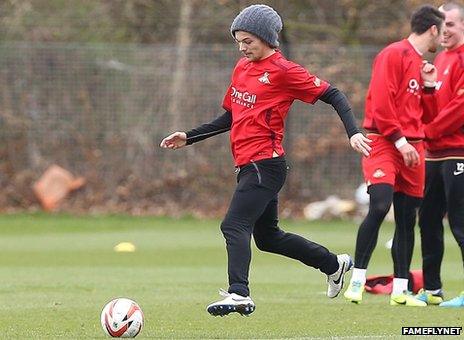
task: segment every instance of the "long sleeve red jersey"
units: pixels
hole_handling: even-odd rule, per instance
[[[414,139],[420,139],[424,138],[422,119],[424,110],[422,98],[423,94],[421,72],[423,60],[420,54],[407,39],[391,44],[382,50],[376,57],[373,64],[371,80],[367,94],[363,127],[368,130],[380,133],[388,139],[393,142],[402,137]]]
[[[436,91],[435,95],[437,108],[432,121],[425,128],[425,134],[428,139],[426,145],[428,159],[442,159],[450,157],[464,157],[464,45],[453,50],[441,52],[436,58],[434,63],[438,71]]]
[[[223,100],[223,108],[232,113],[232,121],[230,137],[231,149],[236,165],[240,166],[250,162],[273,157],[273,154],[284,155],[282,143],[284,135],[284,122],[290,107],[294,100],[300,100],[304,102],[314,104],[318,99],[329,87],[328,83],[311,74],[303,67],[284,58],[279,51],[262,60],[252,62],[242,57],[236,65],[232,75],[232,80]]]

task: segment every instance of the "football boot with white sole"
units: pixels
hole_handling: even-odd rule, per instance
[[[211,315],[216,316],[224,316],[234,312],[238,313],[242,315],[248,315],[252,313],[255,309],[255,305],[253,301],[249,296],[245,297],[234,293],[230,293],[224,290],[220,289],[219,293],[223,298],[222,300],[212,303],[207,306],[207,310]]]

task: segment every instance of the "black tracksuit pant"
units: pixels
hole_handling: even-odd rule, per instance
[[[451,159],[440,161],[426,161],[426,181],[424,198],[419,213],[419,222],[421,234],[423,266],[424,287],[429,290],[442,289],[442,284],[440,274],[440,270],[444,252],[443,228],[443,219],[446,213],[448,214],[448,219],[451,230],[460,248],[464,263],[464,160],[460,159]]]
[[[221,229],[225,238],[228,257],[229,292],[245,296],[249,296],[248,280],[251,257],[251,250],[250,243],[252,234],[257,247],[261,250],[286,256],[300,261],[309,266],[316,268],[329,275],[335,272],[339,267],[336,255],[330,252],[324,247],[295,234],[287,233],[280,229],[278,225],[278,194],[286,179],[287,167],[284,157],[277,157],[253,162],[240,168],[237,178],[237,186],[232,198],[228,211],[221,225]]]

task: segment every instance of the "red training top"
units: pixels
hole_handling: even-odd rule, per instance
[[[421,72],[423,60],[420,54],[406,38],[402,40],[391,44],[382,50],[373,61],[372,76],[367,95],[365,109],[365,118],[363,124],[364,128],[373,132],[378,132],[394,143],[402,137],[414,139],[424,139],[423,125],[421,120],[425,109],[430,110],[431,101],[424,102],[423,97],[432,97],[423,95]]]
[[[250,61],[244,57],[238,61],[233,72],[231,83],[225,95],[223,102],[223,108],[232,113],[232,121],[230,137],[232,153],[237,167],[261,159],[272,158],[274,150],[278,155],[284,155],[282,144],[284,132],[284,121],[291,105],[295,99],[314,104],[327,89],[329,84],[313,75],[301,66],[284,58],[280,52],[277,52],[262,60],[256,61]]]
[[[426,144],[427,152],[426,157],[430,159],[439,159],[456,157],[460,158],[464,157],[464,45],[462,45],[454,50],[441,52],[436,58],[434,63],[438,71],[436,91],[435,96],[437,103],[437,109],[432,122],[425,127],[425,134],[428,139]]]

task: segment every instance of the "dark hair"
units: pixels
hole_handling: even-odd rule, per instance
[[[423,5],[413,12],[411,19],[411,29],[413,33],[421,34],[425,33],[428,29],[434,25],[440,30],[442,24],[446,16],[436,8],[430,5]]]

